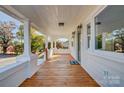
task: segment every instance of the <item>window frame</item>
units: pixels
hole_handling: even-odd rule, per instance
[[[18,60],[20,56],[21,57],[24,53],[25,52],[24,49],[24,45],[21,46],[23,46],[23,52],[20,54],[15,56],[15,59],[11,61],[13,63],[8,64],[4,65],[6,66],[0,67],[0,71],[5,70],[11,68],[13,68],[26,62],[27,62],[25,58],[21,60]],[[8,11],[2,7],[0,7],[1,8],[0,12],[1,12],[14,19],[15,20],[19,21],[21,24],[19,26],[23,24],[24,24],[24,20],[18,16],[14,15],[13,14],[12,12]],[[23,31],[24,33],[24,29],[23,27]],[[24,41],[24,38],[22,40]],[[24,44],[26,43],[23,42],[23,43]],[[19,63],[17,62],[20,61]],[[6,59],[5,57],[4,59]],[[16,33],[17,33],[17,32],[16,31]],[[7,56],[7,58],[8,58],[8,57]]]
[[[95,9],[91,15],[89,15],[88,19],[92,21],[91,24],[91,41],[94,43],[91,43],[92,48],[91,49],[90,47],[91,51],[87,51],[89,54],[100,57],[104,59],[110,60],[114,62],[124,63],[124,60],[123,62],[124,58],[124,53],[118,53],[110,51],[105,51],[98,49],[95,48],[96,39],[95,41],[96,37],[95,38],[96,34],[95,36],[96,32],[95,25],[95,20],[96,16],[102,12],[105,8],[107,8],[108,5],[103,5],[105,6],[101,6]],[[87,25],[88,21],[87,23],[86,21],[86,27]]]
[[[90,49],[91,47],[91,31],[92,33],[91,29],[92,31],[91,26],[91,22],[89,22],[86,26],[88,27],[86,27],[87,29],[86,33],[87,31],[87,48]],[[89,27],[91,28],[88,28]],[[88,31],[88,29],[89,29],[89,30]]]

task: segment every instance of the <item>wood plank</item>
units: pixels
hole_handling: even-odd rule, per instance
[[[29,79],[25,80],[20,86],[21,87],[97,87],[99,86],[88,74],[80,65],[71,65],[69,61],[72,60],[70,55],[54,55],[54,56],[43,64],[38,72]]]

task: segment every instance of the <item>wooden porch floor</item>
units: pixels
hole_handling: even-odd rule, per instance
[[[80,65],[70,65],[70,62],[68,62],[72,59],[70,55],[54,55],[53,57],[43,64],[38,72],[29,79],[26,80],[19,86],[24,87],[97,87],[99,86],[87,73]]]

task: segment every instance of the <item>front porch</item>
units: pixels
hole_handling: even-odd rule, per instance
[[[11,64],[5,66],[0,68],[0,87],[16,87],[20,86],[21,87],[26,86],[24,87],[33,86],[58,86],[62,87],[67,86],[67,87],[72,86],[92,86],[96,87],[99,86],[112,87],[114,86],[119,87],[124,86],[124,39],[123,41],[124,35],[124,29],[123,25],[124,23],[123,18],[124,6],[91,5],[91,6],[86,5],[68,6],[70,5],[64,6],[51,6],[33,5],[29,6],[25,5],[20,6],[16,5],[1,5],[0,7],[1,11],[5,13],[22,22],[24,27],[23,36],[23,50],[22,54],[18,55]],[[37,54],[31,51],[31,29],[32,27],[36,29],[38,34],[40,32],[45,37],[43,41],[44,45],[45,45],[43,49],[39,48],[40,56],[40,60]],[[65,42],[61,48],[57,47],[57,40],[60,38],[66,38],[68,42]],[[70,65],[71,55],[80,65]],[[33,42],[42,42],[38,40]],[[12,60],[9,59],[7,63],[8,63]],[[1,46],[4,44],[2,42]]]

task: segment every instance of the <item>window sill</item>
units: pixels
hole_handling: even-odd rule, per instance
[[[28,62],[26,61],[19,61],[21,62],[16,62],[14,63],[1,68],[0,69],[0,80],[1,80],[12,73],[14,73],[13,70],[11,70],[26,63]],[[12,72],[8,74],[3,74],[9,71],[12,71]]]
[[[118,62],[123,63],[124,63],[124,53],[119,53],[106,51],[99,50],[95,50],[93,51],[88,51],[88,53],[96,56],[104,58],[109,60]]]

